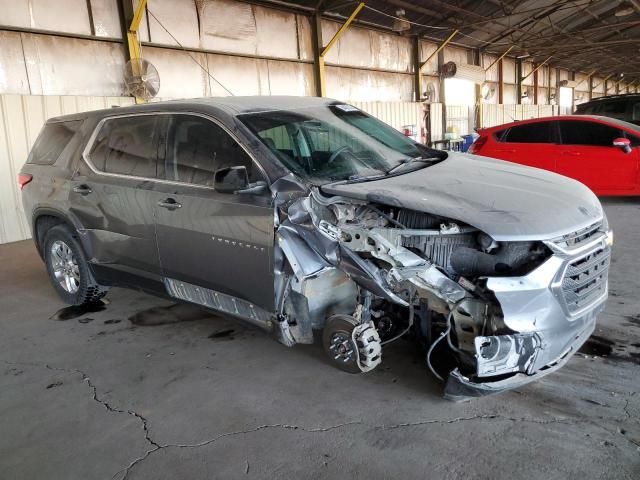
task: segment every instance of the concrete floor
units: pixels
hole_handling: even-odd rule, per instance
[[[427,371],[424,360],[412,343],[403,339],[384,351],[384,365],[369,374],[353,376],[329,367],[319,346],[283,347],[260,332],[185,305],[166,309],[169,302],[136,292],[113,288],[106,309],[66,320],[51,319],[63,305],[50,286],[44,268],[30,241],[0,246],[0,478],[91,479],[334,478],[595,479],[640,479],[640,291],[640,200],[607,200],[605,207],[617,236],[610,279],[611,296],[587,355],[577,354],[564,369],[520,390],[459,405],[441,399],[441,386]],[[156,326],[132,324],[129,318],[139,312],[138,319]]]

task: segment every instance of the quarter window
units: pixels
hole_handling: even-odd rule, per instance
[[[159,118],[155,115],[140,115],[136,116],[108,119],[103,124],[89,153],[89,157],[94,166],[101,171],[108,173],[150,178],[156,178],[156,151],[154,138]]]
[[[235,166],[246,166],[250,182],[263,180],[258,168],[249,156],[237,142],[220,126],[208,119],[193,115],[177,114],[171,116],[169,128],[169,137],[166,151],[165,168],[165,178],[169,180],[208,186],[213,186],[214,180],[214,173],[219,169]]]
[[[507,131],[506,135],[502,137],[502,142],[513,143],[553,143],[553,139],[554,137],[552,129],[554,122],[540,122],[538,123],[533,123],[512,127]]]
[[[30,152],[27,162],[31,164],[48,165],[54,164],[75,133],[78,131],[83,121],[81,120],[72,121],[49,123],[45,125]]]
[[[608,102],[603,104],[601,111],[605,116],[610,115],[623,115],[626,111],[627,103],[623,101],[616,101],[612,102]]]
[[[614,139],[624,136],[622,131],[614,127],[598,123],[578,121],[560,121],[560,128],[562,144],[569,145],[602,146],[611,147]]]

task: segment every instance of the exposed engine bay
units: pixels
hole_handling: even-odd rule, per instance
[[[370,371],[382,362],[383,346],[409,332],[414,333],[427,350],[427,364],[435,376],[442,380],[448,373],[447,396],[455,400],[493,392],[491,387],[486,391],[474,391],[467,384],[499,384],[515,374],[530,374],[541,365],[536,360],[546,341],[536,331],[516,331],[505,323],[503,308],[487,281],[492,278],[524,278],[551,258],[553,253],[547,242],[537,241],[497,242],[484,232],[457,220],[387,205],[382,205],[339,196],[327,196],[315,189],[310,195],[291,202],[286,210],[281,209],[277,232],[278,245],[282,250],[277,287],[281,309],[278,332],[280,341],[287,345],[313,342],[313,329],[323,329],[323,342],[331,363],[353,373]],[[434,351],[445,347],[456,359],[457,367],[452,371],[443,371],[431,363]],[[465,386],[456,385],[454,379],[463,379]]]

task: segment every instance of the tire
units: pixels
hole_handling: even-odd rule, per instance
[[[331,364],[337,368],[346,372],[356,374],[362,372],[357,362],[356,357],[359,353],[358,347],[352,339],[352,334],[353,330],[358,324],[352,317],[345,315],[335,315],[326,320],[323,332],[323,346]]]
[[[97,303],[109,290],[96,282],[77,237],[66,225],[58,225],[53,227],[46,233],[44,241],[44,258],[48,274],[54,288],[65,303],[72,305],[84,305]]]

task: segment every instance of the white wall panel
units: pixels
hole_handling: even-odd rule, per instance
[[[264,56],[288,58],[298,58],[298,43],[296,33],[296,15],[281,11],[253,6],[253,13],[256,25],[256,54]]]
[[[228,0],[205,0],[199,3],[201,27],[201,46],[205,49],[222,51],[234,53],[255,54],[257,48],[256,39],[256,27],[252,5]]]
[[[191,57],[206,68],[206,54],[151,47],[144,47],[143,56],[155,66],[160,76],[160,90],[157,96],[165,98],[193,98],[208,95],[208,77],[206,73]]]
[[[91,2],[93,20],[96,36],[101,37],[122,38],[122,33],[117,3],[118,0],[90,0]]]
[[[17,32],[0,31],[0,92],[23,94],[29,94],[29,84],[24,57],[22,52],[21,34]]]
[[[308,96],[314,95],[315,91],[313,76],[313,69],[312,65],[289,62],[282,62],[269,60],[265,61],[268,69],[269,91],[261,94],[276,95],[285,95]]]
[[[421,41],[421,52],[420,56],[421,58],[421,62],[423,62],[437,50],[438,47],[439,46],[431,42],[425,41]],[[438,74],[438,67],[437,54],[422,68],[422,73],[427,74]]]
[[[433,103],[429,105],[430,131],[430,137],[431,141],[444,139],[443,125],[444,105],[441,103]]]
[[[328,66],[326,70],[327,82],[327,96],[346,101],[411,101],[413,92],[413,79],[411,75],[359,70],[355,69]]]
[[[411,58],[411,41],[407,38],[352,26],[347,30],[343,34],[326,55],[325,60],[328,63],[339,65],[392,70],[402,72],[408,72],[412,71]],[[339,29],[342,24],[334,21],[322,20],[322,33],[323,41],[326,45]]]
[[[516,82],[516,67],[515,60],[510,58],[503,58],[503,81],[506,83],[512,83],[512,84]]]
[[[52,117],[84,111],[107,108],[116,105],[128,105],[133,103],[133,99],[126,97],[76,97],[13,95],[0,95],[0,244],[26,239],[30,236],[29,228],[23,212],[19,188],[17,184],[17,175],[26,160],[28,153],[45,121]]]
[[[297,28],[300,59],[307,60],[313,60],[313,53],[312,30],[311,23],[309,17],[302,15],[297,15]]]
[[[534,75],[539,74],[539,70],[534,73],[531,73],[534,68],[533,63],[529,62],[522,62],[522,75],[525,76],[530,75],[525,79],[524,79],[522,83],[523,85],[532,86],[534,85]]]
[[[209,69],[212,75],[235,95],[258,95],[263,94],[267,95],[269,90],[269,74],[266,61],[257,59],[211,54],[207,55]],[[225,96],[230,95],[219,84],[210,78],[209,82],[211,87],[212,95],[217,96]]]
[[[497,63],[487,70],[486,71],[486,81],[498,82],[498,63]],[[485,69],[495,62],[498,57],[497,55],[482,54],[482,64]]]
[[[91,31],[86,0],[57,0],[53,2],[49,0],[0,0],[0,24],[17,27],[59,31],[63,32],[90,35]]]
[[[443,51],[444,62],[446,63],[452,61],[458,64],[469,64],[469,50],[462,48],[446,46]]]
[[[121,95],[125,92],[122,79],[124,64],[124,55],[123,46],[115,43],[76,39],[46,35],[21,33],[31,94],[56,95],[72,94],[93,95]]]
[[[199,48],[200,42],[198,28],[198,19],[195,2],[192,0],[148,0],[147,8],[182,45],[186,47]],[[155,19],[152,15],[149,15],[150,38],[152,42],[161,44],[172,45],[177,44]]]

